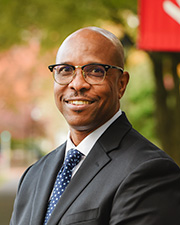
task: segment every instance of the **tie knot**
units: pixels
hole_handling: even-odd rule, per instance
[[[64,165],[70,167],[68,168],[72,169],[80,162],[82,155],[82,153],[75,149],[70,149],[67,154],[66,158],[65,159]]]

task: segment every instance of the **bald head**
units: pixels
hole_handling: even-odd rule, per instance
[[[118,50],[120,54],[122,59],[124,59],[124,52],[122,44],[120,41],[115,35],[108,31],[104,29],[97,27],[88,27],[83,29],[88,29],[92,31],[94,31],[104,36],[111,41],[113,45],[117,48],[117,52]]]
[[[65,57],[64,52],[68,53],[73,52],[80,49],[85,50],[84,47],[86,47],[87,51],[89,45],[89,49],[92,44],[94,47],[94,55],[103,54],[104,54],[105,58],[104,57],[104,63],[106,63],[105,61],[110,57],[113,62],[111,64],[124,68],[124,52],[122,44],[116,36],[110,32],[101,28],[95,27],[87,27],[78,30],[73,33],[66,38],[60,47],[57,54],[56,63],[62,63],[62,51]]]

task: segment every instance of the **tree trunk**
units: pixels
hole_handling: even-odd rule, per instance
[[[177,66],[180,61],[180,53],[153,53],[149,53],[149,54],[153,62],[154,70],[154,74],[156,86],[155,99],[156,97],[156,107],[157,129],[157,134],[161,141],[163,149],[180,165],[180,89],[179,91],[180,85],[180,79],[177,73]],[[171,73],[171,78],[172,87],[168,88],[164,86],[164,80],[166,75],[170,76]]]

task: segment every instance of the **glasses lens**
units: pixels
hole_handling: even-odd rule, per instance
[[[68,65],[57,65],[59,66],[55,66],[53,69],[54,78],[57,83],[62,84],[68,84],[73,78],[74,72],[74,68],[72,66]]]
[[[103,81],[104,80],[106,71],[105,70],[103,66],[99,65],[88,65],[86,66],[85,66],[83,70],[85,78],[86,81],[91,84],[97,84]]]

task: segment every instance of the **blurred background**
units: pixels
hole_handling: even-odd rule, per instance
[[[54,63],[57,50],[65,37],[79,28],[87,26],[98,26],[114,33],[123,43],[126,57],[125,68],[131,74],[130,82],[120,107],[125,111],[134,127],[141,133],[165,151],[180,165],[180,56],[179,49],[155,49],[151,46],[146,48],[142,46],[141,5],[137,0],[52,0],[15,0],[0,0],[0,126],[0,225],[5,225],[9,224],[14,199],[20,177],[27,167],[65,141],[68,130],[67,124],[56,108],[53,96],[53,81],[52,74],[48,71],[47,66]],[[157,18],[149,16],[152,22],[157,23]],[[176,28],[176,36],[178,41],[180,32]],[[180,8],[176,0],[170,2]],[[171,1],[157,0],[162,3]],[[176,24],[179,29],[180,22]]]

